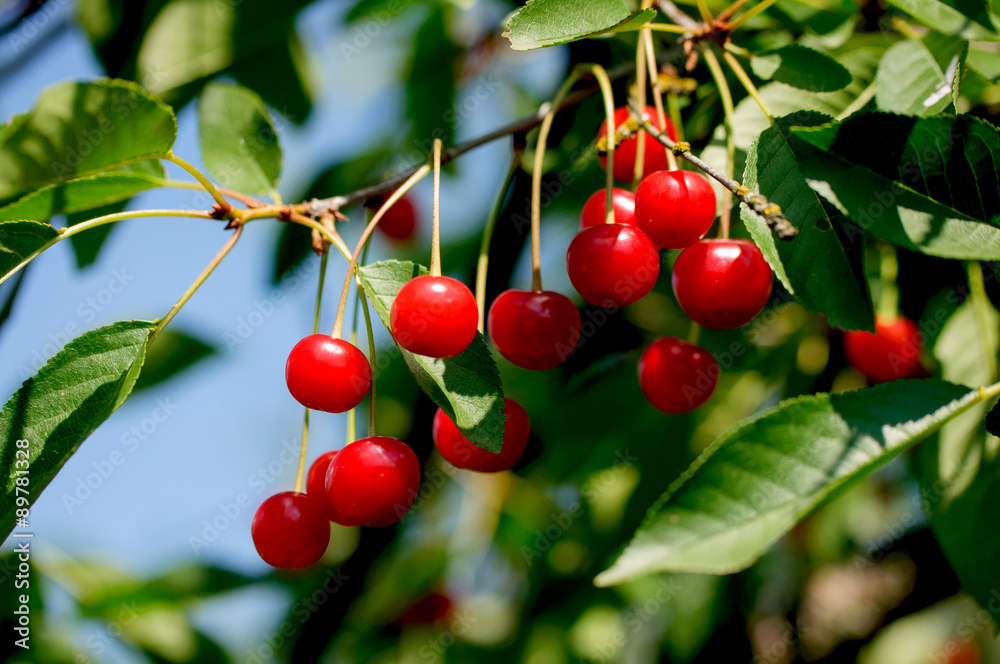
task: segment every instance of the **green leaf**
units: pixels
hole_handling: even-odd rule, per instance
[[[876,100],[879,109],[909,115],[930,116],[953,108],[968,43],[964,40],[931,32],[922,39],[909,39],[893,45],[882,58],[876,78]]]
[[[758,77],[767,80],[774,80],[798,88],[815,92],[829,92],[839,90],[850,84],[852,79],[851,73],[842,65],[829,56],[808,47],[794,44],[752,55],[750,64],[753,71]]]
[[[0,221],[23,219],[46,221],[57,215],[87,211],[128,199],[138,193],[162,185],[164,181],[164,170],[159,162],[142,162],[121,169],[51,185],[31,193],[0,209]]]
[[[494,453],[501,449],[505,418],[504,413],[502,384],[496,364],[481,334],[477,335],[469,348],[458,356],[448,359],[437,359],[413,354],[399,347],[400,352],[421,389],[443,410],[448,414],[467,438],[476,445]],[[429,272],[424,268],[411,262],[390,260],[364,266],[359,271],[362,283],[373,307],[388,329],[392,303],[400,288],[412,278]]]
[[[413,44],[413,52],[406,75],[406,117],[412,121],[412,136],[422,143],[429,143],[430,138],[439,138],[447,145],[453,140],[455,120],[455,65],[463,51],[454,43],[449,34],[444,6],[434,4],[428,17],[417,32]]]
[[[558,45],[610,33],[637,30],[655,18],[656,10],[649,9],[632,12],[622,0],[530,0],[511,18],[504,36],[510,41],[514,50],[528,50]]]
[[[789,221],[799,229],[799,234],[789,241],[776,241],[764,220],[745,205],[741,205],[741,216],[751,236],[761,249],[779,280],[809,310],[828,315],[831,325],[844,329],[874,329],[873,307],[862,267],[862,244],[859,239],[853,241],[840,232],[839,224],[831,222],[821,200],[809,186],[799,167],[789,141],[788,131],[792,123],[809,126],[821,124],[829,118],[818,113],[802,112],[777,119],[775,124],[761,133],[748,150],[743,184],[752,190],[756,190],[781,207]]]
[[[968,67],[985,78],[988,81],[995,84],[1000,82],[1000,53],[982,50],[970,49],[967,54],[966,63]]]
[[[149,322],[131,321],[117,323],[86,333],[75,339],[51,359],[11,397],[0,412],[0,476],[5,477],[3,494],[0,498],[0,531],[5,537],[15,524],[16,497],[26,497],[31,504],[83,441],[124,402],[130,393],[143,363],[147,340],[155,325]],[[24,449],[28,463],[28,492],[18,492],[16,470],[25,468],[16,462],[25,460],[18,449]],[[27,449],[16,446],[18,440],[28,440]]]
[[[168,329],[161,333],[147,353],[141,374],[134,387],[135,391],[149,388],[169,379],[215,353],[217,348],[185,332]]]
[[[0,221],[0,277],[6,277],[17,265],[34,252],[56,237],[58,231],[49,224],[35,221],[23,220]]]
[[[268,192],[276,186],[281,170],[282,153],[270,114],[259,96],[251,90],[233,84],[215,83],[204,88],[198,103],[202,157],[208,171],[224,186],[249,193]]]
[[[984,0],[888,0],[891,4],[901,9],[937,32],[951,36],[958,36],[968,40],[998,40],[994,24]]]
[[[982,402],[988,395],[939,380],[912,380],[887,383],[876,387],[843,394],[818,394],[788,400],[724,433],[661,497],[618,560],[594,581],[599,585],[610,585],[657,571],[729,574],[749,567],[776,541],[823,502],[835,496],[975,404]]]
[[[791,129],[801,169],[814,189],[850,217],[858,226],[898,246],[940,257],[991,260],[1000,259],[1000,181],[995,155],[1000,153],[1000,136],[994,126],[971,116],[919,118],[880,113],[856,115],[841,123]]]
[[[170,150],[176,137],[176,122],[172,110],[157,98],[134,83],[118,80],[102,79],[94,82],[60,84],[45,90],[38,99],[32,111],[17,117],[0,132],[0,170],[5,176],[0,182],[0,203],[38,189],[83,175],[120,168],[123,163]]]

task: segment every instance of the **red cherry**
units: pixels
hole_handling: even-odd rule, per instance
[[[410,280],[401,288],[392,304],[390,319],[392,333],[399,344],[411,353],[438,358],[449,358],[462,353],[474,339],[478,328],[478,309],[474,296],[466,285],[451,277],[423,275]]]
[[[308,471],[306,482],[306,492],[316,503],[324,514],[329,520],[344,526],[352,527],[356,525],[345,518],[334,509],[330,503],[325,488],[326,477],[331,462],[337,454],[339,450],[333,450],[324,453],[313,462]]]
[[[631,191],[615,187],[613,191],[612,201],[615,223],[619,223],[631,225],[636,225],[636,210],[635,196]],[[606,213],[605,209],[606,197],[606,191],[603,187],[589,197],[581,210],[580,223],[580,228],[606,223]]]
[[[384,436],[376,436],[359,440],[344,447],[331,462],[327,473],[325,488],[331,506],[351,522],[365,526],[384,526],[397,522],[408,512],[416,497],[420,481],[420,467],[416,456],[410,447],[400,440]]]
[[[701,405],[710,398],[716,387],[720,370],[713,355],[702,348],[673,337],[663,337],[652,342],[642,355],[638,367],[639,384],[647,399],[654,407],[668,414],[678,414],[690,412]]]
[[[707,233],[716,216],[716,198],[712,187],[703,175],[690,171],[659,171],[646,176],[639,185],[635,195],[636,218],[639,226],[654,242],[665,248],[680,249],[694,244]]]
[[[346,412],[360,403],[368,392],[371,384],[371,373],[369,361],[359,349],[347,341],[322,334],[313,334],[302,339],[294,347],[287,358],[285,375],[288,388],[294,398],[308,408],[334,413]]]
[[[710,329],[729,329],[739,327],[748,322],[762,310],[770,295],[772,287],[772,273],[759,249],[749,240],[711,239],[697,242],[681,252],[674,265],[672,280],[673,290],[682,310],[695,322]]]
[[[623,224],[603,224],[596,226],[590,226],[578,232],[571,242],[567,252],[567,271],[573,285],[583,298],[592,304],[604,307],[618,307],[633,303],[645,296],[654,286],[659,275],[660,261],[658,250],[646,235],[636,227]]]
[[[855,330],[846,332],[844,336],[844,348],[849,364],[867,377],[870,382],[877,383],[920,376],[923,370],[918,358],[923,346],[923,338],[919,328],[911,319],[899,316],[892,320],[876,319],[876,333]]]
[[[620,144],[615,151],[614,158],[614,178],[619,181],[628,182],[633,180],[636,155],[638,144],[637,136],[633,136]],[[645,140],[644,167],[643,173],[648,174],[661,170],[665,170],[669,167],[665,146],[644,131],[639,130]],[[614,122],[617,129],[629,119],[630,112],[628,107],[619,107],[614,113]],[[677,139],[676,130],[669,118],[665,118],[665,125],[658,125],[672,141]],[[658,115],[655,108],[647,106],[644,113],[656,127]],[[605,137],[607,133],[607,123],[603,120],[597,133],[599,138]],[[601,166],[606,168],[606,159],[603,155],[600,159]]]
[[[558,293],[547,291],[526,291],[511,289],[500,294],[491,305],[488,316],[488,331],[498,351],[507,359],[517,366],[532,370],[548,370],[562,364],[573,350],[580,337],[581,321],[578,310],[570,299]]]
[[[256,549],[263,560],[274,567],[295,569],[309,566],[318,562],[326,550],[330,539],[330,524],[315,501],[305,493],[288,491],[276,494],[266,499],[257,510],[251,523],[251,533]]]
[[[404,195],[388,209],[378,223],[377,228],[389,238],[399,242],[409,241],[415,233],[417,222],[416,210],[408,196]],[[377,204],[381,206],[385,199],[380,199]]]
[[[437,409],[433,423],[432,434],[436,447],[444,458],[455,467],[481,472],[498,472],[508,470],[514,466],[523,454],[530,434],[530,422],[527,414],[521,405],[512,399],[505,398],[505,424],[501,451],[495,454],[477,446],[467,439],[443,410]]]

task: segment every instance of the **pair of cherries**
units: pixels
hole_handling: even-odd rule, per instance
[[[296,569],[313,565],[321,559],[329,544],[331,521],[346,526],[386,526],[395,523],[408,512],[417,495],[421,475],[419,463],[412,449],[403,442],[391,437],[375,436],[353,442],[341,450],[326,452],[315,461],[308,471],[305,493],[290,491],[277,494],[266,499],[256,511],[251,526],[251,534],[258,553],[265,562],[275,567]]]

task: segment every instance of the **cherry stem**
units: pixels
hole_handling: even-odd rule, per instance
[[[762,0],[762,1],[736,18],[729,22],[730,31],[734,31],[739,27],[755,16],[768,8],[778,0]]]
[[[647,105],[647,93],[644,81],[647,75],[647,67],[655,67],[655,61],[648,61],[643,46],[643,34],[649,30],[643,29],[638,34],[636,49],[636,74],[635,97],[637,101],[637,106],[644,111]],[[637,139],[635,159],[633,166],[632,192],[636,191],[644,175],[644,168],[646,148],[645,141]],[[652,5],[652,0],[643,0],[639,8],[644,9]]]
[[[704,60],[709,69],[718,89],[724,112],[724,125],[726,133],[727,158],[726,167],[726,176],[733,181],[735,169],[735,140],[733,128],[734,108],[732,94],[724,73],[714,51],[709,48],[703,48],[702,51]],[[732,201],[731,196],[724,196],[720,215],[719,230],[719,237],[728,239],[730,232]]]
[[[654,44],[651,31],[643,30],[640,38],[641,42],[645,44],[646,59],[648,63],[650,83],[653,93],[653,97],[660,127],[665,129],[666,125],[666,114],[664,109],[662,97],[659,87],[659,74],[656,62]],[[675,157],[671,151],[667,151],[668,166],[670,171],[674,171],[678,169],[678,163]],[[636,143],[643,144],[643,140]]]
[[[420,180],[430,172],[431,168],[430,164],[425,164],[419,168],[402,184],[394,191],[388,197],[372,218],[362,233],[350,260],[342,289],[332,333],[333,338],[339,338],[341,334],[347,298],[352,278],[355,274],[358,259],[371,234],[388,209],[393,205]]]
[[[691,321],[687,338],[687,342],[693,345],[697,345],[700,335],[701,327],[697,322]]]
[[[707,5],[706,0],[697,0],[697,7],[701,16],[703,22],[710,25],[713,21],[713,17]]]
[[[489,261],[489,252],[495,227],[502,210],[506,195],[520,166],[522,152],[520,148],[515,146],[511,162],[495,203],[490,215],[484,228],[477,263],[475,294],[479,317],[478,329],[481,334],[485,334],[485,326],[486,308],[485,304],[488,267]]]
[[[225,196],[239,201],[251,208],[256,208],[266,206],[263,202],[255,198],[237,191],[221,187],[216,187],[219,192]],[[200,191],[204,191],[204,187],[199,182],[191,182],[179,180],[167,179],[165,180],[160,180],[160,186],[179,189],[188,189]]]
[[[788,221],[777,204],[772,203],[764,196],[749,189],[691,153],[689,144],[674,142],[647,120],[640,120],[644,130],[669,149],[721,184],[763,219],[781,240],[789,240],[798,234],[798,229]],[[642,118],[634,106],[632,110],[634,118]]]
[[[735,56],[731,52],[724,50],[723,56],[727,63],[751,97],[753,98],[773,126],[774,118],[772,113],[756,87]]]
[[[441,266],[440,243],[440,178],[442,143],[440,139],[434,139],[433,148],[433,201],[432,224],[432,237],[430,271],[431,276],[440,277],[442,273]]]
[[[181,297],[162,319],[158,321],[156,326],[149,336],[146,343],[147,348],[151,345],[173,318],[200,287],[235,245],[242,233],[243,225],[238,225],[230,237],[222,248],[186,290]]]
[[[348,444],[357,440],[357,433],[356,416],[357,406],[349,410],[347,414],[347,424],[346,441]],[[357,301],[352,313],[351,336],[351,344],[357,346],[358,313],[359,307]],[[371,244],[366,244],[360,259],[362,263],[366,263],[369,250]],[[347,251],[348,262],[350,259],[350,252]],[[359,292],[359,298],[360,300],[360,289]]]
[[[892,321],[898,316],[899,292],[896,283],[898,275],[898,263],[895,248],[888,243],[880,242],[879,271],[879,294],[877,310],[877,317],[885,321]]]
[[[369,410],[368,437],[376,436],[376,349],[370,313],[367,298],[363,287],[359,280],[358,287],[358,294],[366,328],[368,346],[371,377],[371,382],[369,394]]]
[[[979,261],[970,261],[967,267],[971,298],[979,331],[977,337],[987,370],[991,380],[995,380],[997,376],[997,356],[987,348],[990,338],[996,334],[990,321],[992,305],[986,292],[982,267]]]
[[[302,438],[294,491],[298,493],[302,492],[305,473],[308,441],[310,410],[307,406],[304,411]],[[313,334],[318,333],[321,306],[329,253],[323,253],[321,259],[314,317]]]
[[[736,0],[718,15],[717,19],[721,21],[727,21],[749,1],[747,0]]]
[[[194,177],[199,183],[215,200],[223,212],[228,213],[232,210],[232,206],[223,195],[209,179],[196,168],[188,162],[170,151],[161,155],[161,158],[172,163],[182,168]]]
[[[148,217],[192,217],[208,219],[213,219],[210,213],[196,210],[181,210],[156,209],[146,210],[128,211],[100,216],[69,227],[60,228],[56,235],[26,257],[8,272],[0,278],[0,285],[6,281],[31,261],[58,242],[77,234],[96,227],[126,219]]]

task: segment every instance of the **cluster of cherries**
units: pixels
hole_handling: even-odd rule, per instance
[[[567,271],[574,288],[591,305],[614,309],[637,302],[652,290],[660,274],[660,249],[683,249],[673,267],[672,287],[681,308],[696,323],[713,330],[742,327],[761,311],[771,294],[772,272],[755,244],[739,239],[703,239],[716,217],[716,195],[706,178],[697,172],[669,170],[665,147],[646,133],[623,140],[615,149],[614,177],[631,181],[640,140],[644,140],[644,177],[635,192],[613,189],[614,224],[605,219],[605,189],[592,194],[581,211],[581,227],[567,251]],[[266,499],[254,516],[251,535],[262,558],[275,567],[300,568],[316,563],[328,547],[331,522],[347,526],[387,526],[400,520],[415,503],[421,475],[418,459],[407,443],[387,436],[370,436],[321,455],[308,470],[305,492],[283,492]],[[530,370],[549,370],[563,363],[581,339],[581,314],[567,296],[551,291],[510,289],[497,296],[488,313],[488,333],[498,351],[515,365]],[[390,329],[398,345],[414,354],[448,359],[464,352],[476,337],[479,317],[476,300],[465,283],[442,275],[421,275],[405,283],[391,304]],[[307,408],[341,414],[357,406],[369,392],[372,379],[369,359],[351,342],[317,333],[297,342],[286,363],[286,381],[291,395]],[[719,375],[719,364],[707,350],[672,336],[654,340],[643,352],[638,369],[640,387],[652,406],[671,414],[687,413],[705,402],[714,391]],[[521,404],[504,398],[506,418],[501,452],[494,453],[481,449],[466,438],[445,411],[438,409],[433,422],[433,440],[442,457],[455,467],[481,472],[510,470],[523,455],[530,433],[529,419]],[[913,323],[900,318],[874,335],[850,333],[845,340],[850,361],[874,381],[893,379],[914,369],[887,365],[884,337],[907,337]],[[387,224],[388,237],[405,241],[414,231],[413,205],[401,198]],[[614,120],[620,126],[627,119],[629,109],[618,108]],[[660,128],[675,137],[672,124]]]

